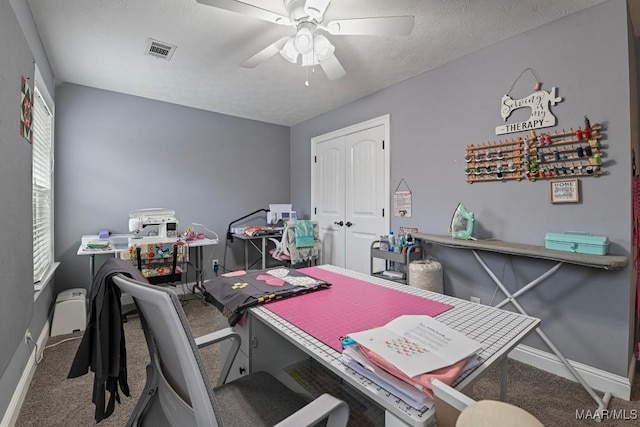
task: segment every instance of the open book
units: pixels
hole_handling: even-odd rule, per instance
[[[385,326],[354,333],[347,334],[360,345],[372,351],[393,365],[400,371],[409,377],[413,377],[449,366],[469,357],[483,348],[480,343],[458,332],[429,316],[423,315],[403,315],[389,322]]]

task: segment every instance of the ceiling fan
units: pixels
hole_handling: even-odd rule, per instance
[[[413,29],[415,16],[391,16],[367,17],[335,20],[324,23],[324,15],[332,0],[283,0],[288,17],[238,0],[195,0],[199,3],[250,16],[280,25],[296,27],[295,35],[281,38],[258,52],[239,65],[246,68],[254,68],[279,53],[289,62],[297,63],[300,57],[302,67],[320,65],[329,80],[335,80],[345,75],[345,70],[335,55],[335,48],[324,33],[334,36],[347,35],[409,35]]]

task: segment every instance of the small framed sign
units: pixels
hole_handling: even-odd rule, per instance
[[[567,179],[565,180],[558,180],[550,181],[549,185],[550,195],[550,203],[575,203],[579,202],[579,179]]]

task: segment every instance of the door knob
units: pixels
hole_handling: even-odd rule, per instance
[[[343,221],[339,221],[341,222],[334,222],[334,224],[341,226],[345,225],[344,224]]]
[[[348,221],[345,225],[348,227],[350,227],[354,225],[354,224]]]

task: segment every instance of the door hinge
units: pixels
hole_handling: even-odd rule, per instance
[[[314,156],[314,163],[317,163],[317,156]]]
[[[317,214],[317,208],[314,207],[314,214]]]
[[[386,216],[385,215],[385,210],[383,207],[382,212],[382,217]]]
[[[385,147],[385,142],[386,141],[382,140],[382,148],[384,151]]]

